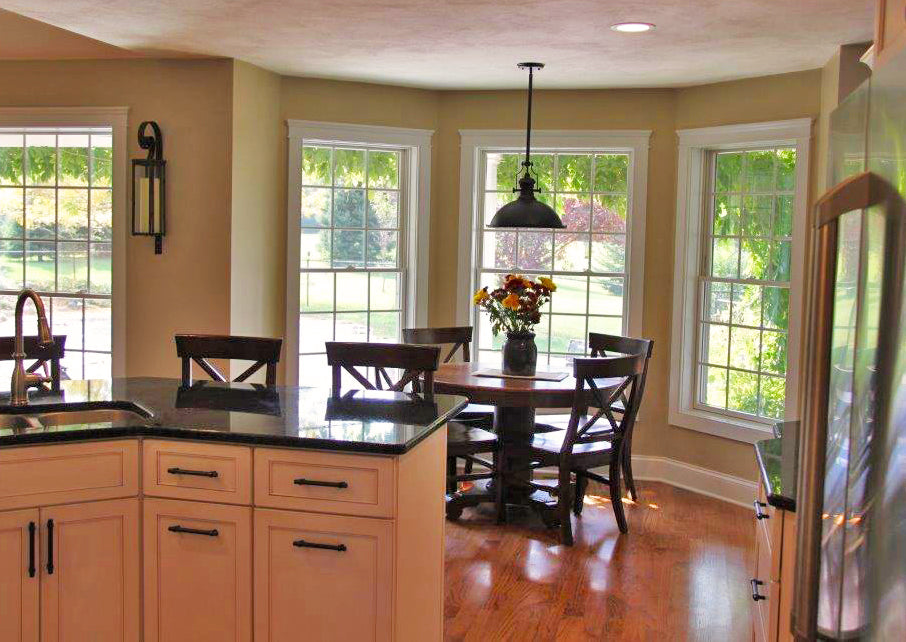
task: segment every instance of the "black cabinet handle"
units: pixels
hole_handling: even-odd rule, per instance
[[[210,529],[210,530],[190,528],[179,525],[174,525],[167,528],[170,532],[201,535],[212,537],[217,537],[220,532],[216,529]]]
[[[769,519],[771,516],[763,512],[762,513],[762,508],[766,508],[767,504],[755,500],[753,503],[755,514],[756,519],[760,520],[765,519]]]
[[[167,468],[167,473],[175,475],[183,475],[215,478],[219,477],[218,471],[205,471],[186,469],[175,467]]]
[[[311,542],[301,539],[293,541],[293,546],[301,548],[311,548],[327,550],[331,550],[339,552],[345,552],[348,548],[343,544],[338,544],[336,545]]]
[[[348,483],[345,481],[334,482],[328,481],[313,480],[302,478],[294,479],[294,485],[303,485],[327,487],[331,487],[343,489],[348,488]]]
[[[37,530],[35,522],[31,521],[28,526],[29,538],[28,569],[29,578],[34,578],[36,575],[36,559],[35,555],[36,537],[36,530]]]
[[[765,583],[763,581],[756,579],[751,579],[750,581],[752,596],[753,601],[767,600],[766,596],[760,594],[757,588]]]
[[[48,519],[47,522],[48,544],[47,551],[48,549],[48,559],[46,567],[48,575],[52,575],[54,572],[54,519]]]

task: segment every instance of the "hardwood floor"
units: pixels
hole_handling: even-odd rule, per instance
[[[683,640],[733,642],[751,639],[751,599],[748,582],[754,554],[754,529],[750,510],[659,483],[641,481],[639,504],[626,503],[629,534],[620,536],[609,503],[599,489],[587,498],[582,517],[574,520],[575,547],[559,546],[556,529],[547,530],[531,515],[504,526],[494,524],[490,509],[466,509],[458,522],[446,522],[445,638],[449,641],[595,640],[670,641]]]

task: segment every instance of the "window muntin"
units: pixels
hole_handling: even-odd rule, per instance
[[[761,147],[708,153],[708,188],[705,195],[702,254],[699,273],[700,295],[697,328],[695,406],[710,411],[764,421],[773,421],[784,416],[785,408],[792,235],[795,192],[796,150],[791,147]]]
[[[112,252],[113,230],[112,203],[112,129],[108,127],[76,128],[0,128],[0,333],[11,336],[14,332],[14,311],[16,295],[24,287],[36,289],[44,300],[53,334],[66,334],[66,355],[62,364],[69,379],[110,378],[112,369]],[[26,333],[34,334],[34,309],[29,305],[26,309]],[[13,362],[0,362],[0,377],[11,373]]]
[[[586,354],[586,339],[589,332],[625,334],[628,300],[625,294],[628,283],[627,242],[631,216],[631,186],[632,162],[630,153],[604,150],[558,152],[553,150],[534,154],[532,158],[539,183],[544,190],[536,197],[552,206],[563,218],[566,230],[497,230],[486,227],[497,209],[514,198],[512,191],[522,158],[518,153],[490,150],[480,154],[479,220],[474,278],[479,286],[498,287],[502,275],[515,271],[532,277],[551,276],[559,286],[535,331],[540,366],[563,367],[569,357]],[[505,336],[493,337],[487,316],[475,310],[473,315],[480,358],[495,360]]]
[[[322,385],[327,374],[324,341],[360,341],[395,342],[399,340],[401,321],[405,316],[405,256],[407,193],[406,150],[401,148],[312,142],[303,145],[302,152],[299,320],[299,385]]]

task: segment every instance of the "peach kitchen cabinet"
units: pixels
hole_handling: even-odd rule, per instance
[[[0,641],[136,642],[140,639],[139,560],[139,501],[137,497],[138,444],[132,440],[0,449]]]
[[[252,638],[251,623],[252,597],[252,569],[251,508],[186,501],[147,498],[144,505],[144,624],[145,642],[250,642]]]

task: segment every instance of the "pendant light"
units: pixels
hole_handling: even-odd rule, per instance
[[[533,75],[534,70],[543,68],[545,64],[536,62],[518,63],[517,67],[529,70],[526,145],[525,160],[521,163],[525,173],[518,180],[519,188],[513,188],[513,192],[520,192],[517,199],[501,207],[490,222],[489,227],[496,228],[565,228],[558,214],[549,206],[535,198],[535,192],[541,192],[540,188],[535,187],[535,180],[532,176],[532,164],[530,157]]]

